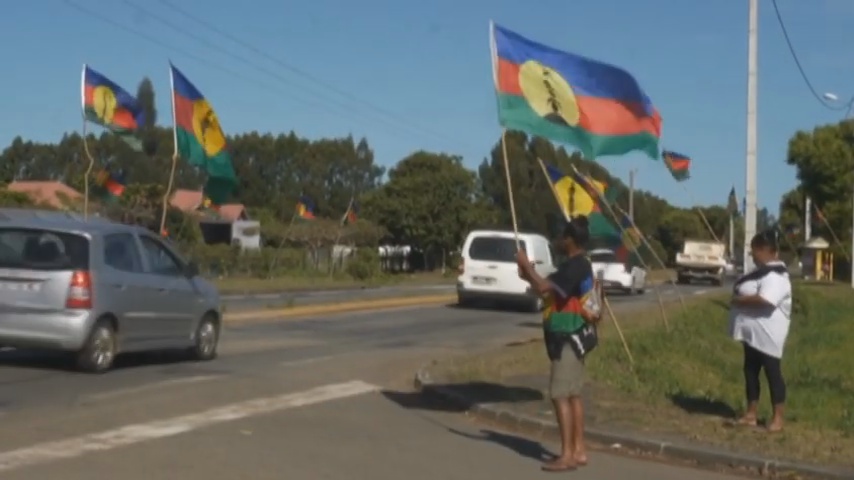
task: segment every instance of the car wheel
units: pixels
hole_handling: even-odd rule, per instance
[[[218,323],[213,315],[207,313],[200,321],[196,329],[194,337],[194,344],[191,350],[193,358],[198,361],[207,361],[216,359],[219,336],[219,327]]]
[[[77,366],[79,370],[89,373],[103,373],[107,371],[112,367],[117,351],[117,338],[116,331],[111,322],[105,319],[101,319],[96,322],[91,331],[84,346],[77,354]]]

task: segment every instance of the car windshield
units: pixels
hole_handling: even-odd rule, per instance
[[[472,241],[469,247],[468,254],[471,259],[481,261],[503,262],[514,263],[517,249],[516,241],[512,238],[494,237],[476,237]],[[525,242],[520,242],[520,248],[525,250]]]
[[[76,234],[35,229],[11,228],[0,228],[0,268],[36,270],[65,270],[88,269],[89,263],[89,243],[87,238]]]
[[[620,263],[616,256],[613,252],[597,252],[590,254],[590,258],[591,262],[596,263]]]

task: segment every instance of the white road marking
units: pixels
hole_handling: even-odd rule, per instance
[[[200,375],[188,377],[171,379],[158,382],[154,382],[133,387],[118,389],[96,394],[88,395],[81,397],[81,403],[95,402],[151,390],[173,386],[177,385],[192,384],[218,379],[224,377],[221,375]]]
[[[694,295],[700,295],[704,294],[708,292],[708,290],[704,289],[700,289],[702,290],[699,290],[692,292]]]
[[[15,450],[0,453],[0,472],[6,472],[32,466],[60,460],[76,458],[92,452],[103,452],[138,443],[169,437],[218,424],[264,414],[326,402],[376,391],[379,387],[357,380],[348,382],[318,387],[300,392],[244,401],[192,414],[144,423],[128,425],[112,430],[56,441],[43,443]]]
[[[342,355],[326,355],[324,356],[315,357],[300,359],[299,360],[285,361],[280,363],[280,366],[287,367],[307,365],[329,360],[331,359],[340,357]]]

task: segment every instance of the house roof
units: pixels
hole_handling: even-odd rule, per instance
[[[173,194],[169,204],[175,208],[187,213],[192,213],[197,211],[202,204],[203,200],[203,193],[200,191],[181,189],[177,189]],[[245,212],[245,207],[241,204],[224,204],[220,206],[219,213],[222,218],[230,222],[233,222],[241,219]]]
[[[14,181],[7,186],[8,191],[26,194],[36,203],[44,204],[53,208],[60,209],[67,207],[67,200],[75,201],[83,199],[83,195],[78,191],[59,181]]]

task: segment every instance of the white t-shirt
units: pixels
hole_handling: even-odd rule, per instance
[[[759,351],[776,358],[782,358],[785,343],[789,332],[792,306],[792,290],[791,283],[788,273],[780,273],[772,271],[757,280],[746,280],[737,287],[737,295],[760,295],[770,306],[733,306],[730,310],[730,334],[734,340],[744,342]],[[768,266],[785,266],[782,261],[769,262]]]

